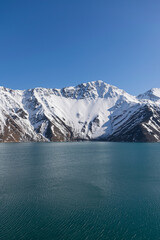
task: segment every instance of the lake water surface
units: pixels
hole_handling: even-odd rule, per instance
[[[80,142],[76,143],[10,143],[0,144],[0,240],[65,240],[130,240],[156,240],[160,239],[160,143],[117,143],[95,142]]]

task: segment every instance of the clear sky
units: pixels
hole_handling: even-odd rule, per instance
[[[160,87],[160,0],[13,0],[0,0],[0,85],[15,89],[24,89],[36,87],[59,88],[66,86],[75,85],[84,82],[93,81],[101,79],[108,83],[123,89],[132,94],[139,94],[153,87]]]

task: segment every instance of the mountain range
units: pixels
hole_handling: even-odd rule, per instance
[[[154,88],[144,93],[137,96],[133,96],[122,90],[114,86],[108,84],[100,80],[81,84],[75,87],[67,87],[60,89],[37,88],[26,90],[14,90],[0,86],[0,142],[17,142],[40,141],[68,141],[91,140],[126,142],[160,142],[160,89]]]

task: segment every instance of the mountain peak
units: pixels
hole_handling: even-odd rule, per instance
[[[153,88],[149,90],[143,94],[138,95],[138,97],[136,98],[143,100],[143,99],[146,100],[150,100],[155,102],[159,100],[160,100],[160,88]]]
[[[101,80],[96,80],[98,81],[93,81],[85,83],[80,84],[74,87],[66,87],[61,89],[61,95],[64,97],[71,98],[80,99],[89,98],[87,99],[105,98],[109,96],[109,95],[123,93],[121,92],[125,93],[124,91],[119,89],[116,87],[106,83],[105,82]]]

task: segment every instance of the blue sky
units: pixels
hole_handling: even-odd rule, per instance
[[[15,89],[26,89],[40,86],[50,88],[60,88],[65,86],[76,85],[83,82],[94,81],[99,79],[123,89],[132,94],[139,94],[153,87],[160,87],[160,0],[150,0],[61,0],[0,0],[0,85]]]

